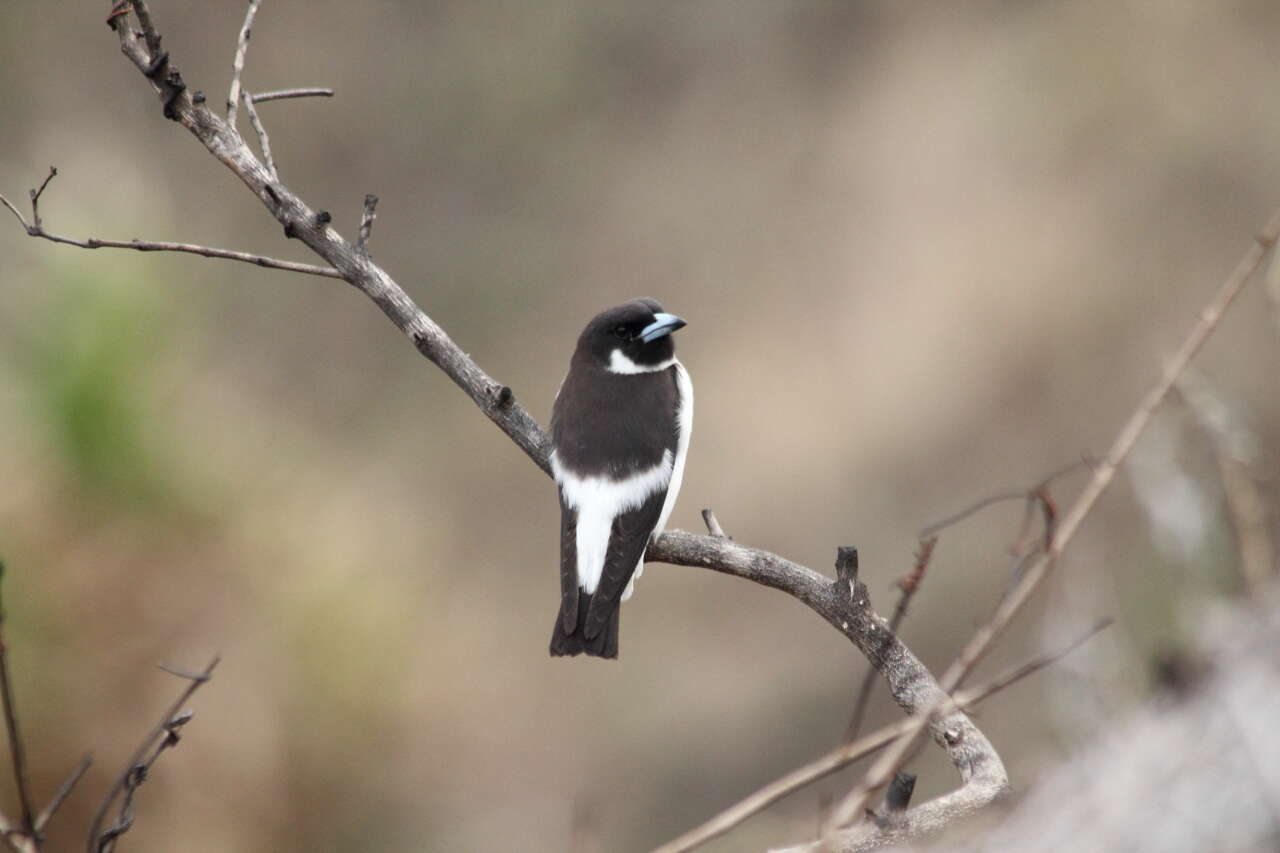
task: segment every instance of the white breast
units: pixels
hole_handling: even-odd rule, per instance
[[[638,508],[645,500],[671,483],[673,478],[673,457],[668,449],[659,464],[622,480],[593,476],[583,477],[560,465],[554,452],[550,458],[553,474],[567,506],[577,510],[576,541],[578,585],[588,594],[593,594],[598,586],[606,557],[613,520],[620,514]]]

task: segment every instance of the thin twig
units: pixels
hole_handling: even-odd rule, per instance
[[[76,785],[92,764],[93,758],[91,754],[86,754],[81,760],[77,766],[65,780],[36,819],[35,824],[35,830],[37,834],[41,833],[69,795]]]
[[[35,850],[39,848],[39,841],[35,829],[34,812],[30,795],[28,774],[25,753],[25,746],[20,734],[17,712],[8,663],[7,644],[3,631],[5,619],[2,586],[0,586],[0,694],[3,700],[3,707],[13,770],[20,806],[21,832],[30,839]],[[0,581],[3,581],[4,565],[0,561]]]
[[[259,117],[255,107],[255,97],[246,90],[243,94],[245,108],[252,126],[259,140],[261,150],[265,164],[273,180],[279,180],[278,172],[271,153],[269,137],[264,125]]]
[[[203,257],[232,260],[252,264],[256,266],[330,278],[342,279],[341,273],[332,268],[283,260],[244,252],[177,242],[132,240],[126,241],[105,240],[94,238],[81,240],[53,234],[40,229],[29,233],[33,236],[38,237],[57,243],[88,249],[109,248],[131,249],[144,252],[176,252],[198,255]]]
[[[243,71],[254,18],[258,10],[261,0],[250,0],[239,36],[233,62],[233,74],[228,95],[226,121],[232,129],[236,129],[238,104],[240,100],[241,78]]]
[[[30,191],[29,196],[32,209],[33,222],[36,228],[40,228],[42,224],[38,209],[39,201],[46,188],[54,177],[58,174],[56,167],[50,166],[49,172],[39,187]]]
[[[127,241],[103,240],[91,237],[83,240],[51,233],[40,225],[29,223],[20,212],[7,198],[0,194],[0,202],[13,213],[29,236],[86,249],[111,248],[131,249],[144,252],[154,251],[187,253],[212,258],[233,260],[263,267],[331,278],[341,279],[342,275],[336,269],[272,258],[255,254],[193,244],[163,241],[145,241],[136,239]],[[46,178],[41,190],[48,184],[50,178]],[[57,171],[51,170],[50,179]]]
[[[151,17],[148,5],[146,0],[132,0],[132,7],[139,21],[140,27],[143,33],[148,52],[153,56],[160,54],[161,37]]]
[[[653,853],[683,853],[716,838],[786,796],[891,743],[909,729],[914,718],[906,718],[838,748],[770,783],[701,825],[656,849]],[[984,684],[958,693],[953,699],[945,700],[940,711],[944,714],[954,709],[968,709],[996,693],[1064,657],[1111,624],[1113,620],[1107,619],[1100,622],[1062,649],[1038,656],[1025,663],[1007,670]]]
[[[701,512],[704,522],[709,534],[714,537],[723,538],[729,538],[723,529],[711,508],[704,508]]]
[[[133,752],[125,768],[99,806],[92,821],[87,841],[87,853],[107,853],[118,836],[127,830],[132,818],[122,807],[121,820],[114,826],[104,832],[103,823],[115,800],[126,790],[130,792],[125,805],[131,805],[133,792],[145,777],[146,771],[166,746],[176,744],[176,728],[190,719],[180,714],[180,709],[201,686],[209,681],[221,657],[215,655],[203,671],[189,680],[189,684]],[[157,744],[149,762],[145,760],[153,744]]]
[[[1028,498],[1033,495],[1036,489],[1046,487],[1056,480],[1083,468],[1092,468],[1095,463],[1088,457],[1084,457],[1054,471],[1037,481],[1035,486],[1000,491],[985,497],[946,517],[925,527],[918,536],[922,540],[936,536],[945,529],[967,519],[982,510],[998,503]]]
[[[272,91],[255,94],[252,98],[256,104],[260,104],[275,100],[311,97],[334,97],[334,90],[327,88],[312,87],[308,88],[298,88]]]
[[[900,595],[889,623],[889,631],[896,635],[905,617],[910,602],[918,590],[927,571],[937,540],[935,535],[919,541],[915,564],[911,572],[899,580]],[[843,738],[844,742],[850,742],[856,739],[863,723],[871,692],[878,671],[869,664],[859,687],[851,717]]]
[[[379,200],[377,196],[371,193],[365,195],[363,211],[358,233],[358,237],[355,248],[357,252],[367,258],[369,256],[368,244],[376,215],[376,207]]]
[[[1268,224],[1204,308],[1161,377],[1146,394],[1114,440],[1112,446],[1056,530],[1049,548],[1041,552],[1009,594],[1004,597],[987,623],[978,629],[940,680],[943,691],[951,693],[975,667],[1053,569],[1064,550],[1114,478],[1117,471],[1186,367],[1216,328],[1228,308],[1280,237],[1280,210],[1275,211]],[[937,708],[928,708],[915,715],[912,730],[876,760],[863,779],[833,811],[830,824],[832,829],[846,826],[862,815],[873,792],[888,783],[933,717]]]

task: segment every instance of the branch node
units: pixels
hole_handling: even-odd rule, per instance
[[[913,794],[917,776],[911,773],[898,772],[886,790],[884,806],[886,812],[890,814],[902,812],[908,808]]]
[[[164,74],[169,60],[169,55],[168,51],[163,51],[153,57],[147,68],[143,73],[150,80],[156,81]]]
[[[944,738],[948,745],[955,746],[962,740],[962,733],[957,729],[947,729],[943,734]]]
[[[705,508],[701,512],[705,524],[710,535],[717,538],[728,539],[732,539],[724,531],[711,508]]]
[[[514,393],[509,386],[503,385],[495,392],[496,405],[501,408],[509,407],[514,401]]]
[[[376,206],[379,200],[375,194],[365,194],[363,212],[359,229],[356,247],[357,252],[367,258],[369,253],[367,247],[374,221],[376,217]]]
[[[317,224],[321,226],[329,224],[332,220],[331,214],[325,210],[321,210],[316,215],[315,219]]]
[[[852,594],[853,585],[858,582],[858,573],[859,565],[857,548],[853,546],[838,546],[837,557],[835,564],[838,583],[848,586]]]
[[[106,19],[107,26],[114,31],[116,27],[116,20],[121,17],[126,16],[134,9],[129,0],[119,0],[112,8]]]
[[[207,99],[205,95],[202,90],[195,90],[193,94],[193,102],[196,104],[204,104]]]

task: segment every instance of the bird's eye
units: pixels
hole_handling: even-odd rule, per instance
[[[622,340],[628,340],[630,337],[627,327],[624,325],[618,325],[613,330],[614,336]]]

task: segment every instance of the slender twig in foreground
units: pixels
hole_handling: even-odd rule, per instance
[[[226,122],[232,129],[236,129],[237,112],[241,88],[241,78],[244,66],[254,18],[258,10],[261,0],[250,0],[239,36],[233,62],[233,72],[227,100]],[[151,54],[155,56],[156,50],[150,49]]]
[[[979,628],[940,680],[944,692],[952,693],[983,657],[1054,567],[1068,544],[1110,484],[1117,471],[1184,370],[1216,328],[1227,310],[1280,237],[1280,210],[1274,212],[1268,224],[1204,308],[1161,377],[1146,394],[1114,440],[1112,446],[1056,530],[1049,548],[1041,552],[1009,594],[1003,598],[988,622]],[[832,812],[830,828],[845,827],[862,816],[873,792],[889,782],[906,758],[937,710],[927,709],[915,715],[912,730],[876,760],[863,779]]]
[[[93,758],[91,754],[86,754],[57,790],[49,802],[40,813],[35,822],[35,829],[37,833],[42,832],[57,811],[92,764]]]
[[[1001,491],[987,496],[944,518],[925,527],[919,534],[919,539],[924,540],[936,536],[945,529],[963,521],[982,510],[998,503],[1028,498],[1034,495],[1036,490],[1047,486],[1056,480],[1080,469],[1093,466],[1093,461],[1086,457],[1055,470],[1038,481],[1034,486]]]
[[[133,793],[145,778],[147,770],[165,748],[177,743],[177,729],[191,718],[180,713],[181,707],[201,686],[209,681],[220,659],[215,655],[203,671],[190,678],[187,686],[134,751],[125,768],[99,806],[91,824],[87,841],[87,853],[107,853],[121,833],[127,830],[132,821],[131,809]],[[103,823],[115,800],[127,791],[127,798],[121,810],[121,820],[108,829],[103,830]],[[149,759],[148,754],[154,749]]]
[[[31,800],[25,754],[25,746],[21,738],[8,663],[7,644],[3,631],[6,616],[4,606],[2,588],[0,586],[0,689],[13,770],[20,806],[21,831],[31,841],[34,848],[39,849],[39,841],[36,833],[34,813]],[[3,581],[4,565],[0,561],[0,581]]]
[[[258,93],[253,95],[253,99],[256,104],[260,104],[276,100],[311,97],[334,97],[334,90],[328,88],[314,87],[298,88]]]
[[[653,853],[683,853],[718,837],[780,799],[886,746],[907,731],[914,718],[906,718],[838,748],[774,781],[692,830],[656,849]],[[1100,622],[1062,649],[1041,655],[1006,671],[980,686],[963,691],[944,703],[941,712],[946,713],[954,709],[966,710],[990,696],[1066,656],[1112,623],[1111,618]]]

